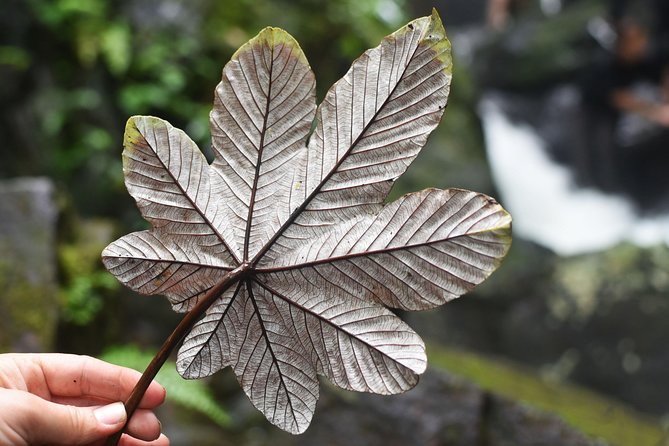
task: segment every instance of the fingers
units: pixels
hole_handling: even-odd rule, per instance
[[[161,434],[157,440],[151,441],[143,441],[132,437],[128,435],[124,434],[119,442],[119,446],[169,446],[170,443],[168,438],[164,435]]]
[[[50,402],[29,393],[11,389],[0,389],[0,413],[4,414],[0,422],[0,444],[4,444],[3,439],[13,438],[6,433],[14,433],[19,436],[10,441],[11,444],[64,444],[73,445],[96,444],[124,427],[126,419],[126,413],[122,403],[118,402],[104,406],[90,407],[77,407]],[[154,413],[145,409],[138,409],[126,425],[127,433],[122,437],[121,445],[141,445],[164,446],[170,443],[161,432],[161,425]]]
[[[157,439],[161,432],[161,424],[156,415],[151,410],[143,409],[138,409],[129,420],[124,429],[134,437],[142,440],[149,441]],[[107,403],[102,403],[93,401],[71,400],[66,399],[58,401],[53,401],[59,404],[71,405],[81,407],[101,407]]]
[[[128,434],[137,439],[147,441],[152,441],[158,439],[161,434],[161,426],[159,421],[155,414],[149,410],[140,410],[142,409],[136,411],[130,419],[126,427]]]
[[[126,413],[122,403],[115,403],[97,408],[60,405],[43,399],[29,393],[15,390],[2,389],[2,397],[5,404],[11,404],[11,407],[5,406],[3,411],[8,416],[2,420],[8,428],[18,433],[21,438],[25,439],[27,444],[60,444],[79,445],[88,444],[107,437],[122,428],[126,420]]]
[[[97,444],[123,427],[127,418],[124,406],[120,401],[126,400],[140,377],[140,373],[130,369],[109,364],[90,357],[63,354],[21,355],[15,354],[10,358],[17,376],[10,384],[16,381],[16,387],[0,388],[0,440],[9,438],[5,434],[10,433],[16,440],[11,444]],[[156,382],[152,382],[145,394],[138,409],[126,427],[127,433],[122,436],[120,444],[127,446],[139,446],[143,445],[162,446],[169,445],[168,439],[160,433],[160,422],[151,410],[163,402],[165,398],[165,389]]]
[[[94,358],[86,356],[58,354],[44,354],[39,356],[39,362],[50,392],[53,396],[64,397],[89,397],[98,398],[110,401],[123,401],[128,397],[141,375],[138,371],[110,364]],[[165,397],[165,389],[154,380],[147,390],[140,404],[139,408],[153,408],[161,404]]]

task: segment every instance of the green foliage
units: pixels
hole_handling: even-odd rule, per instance
[[[130,30],[126,20],[111,13],[111,2],[104,0],[90,0],[83,2],[76,0],[30,0],[30,5],[38,20],[51,29],[63,32],[75,51],[81,64],[86,67],[92,67],[99,58],[103,59],[110,71],[116,75],[124,74],[128,66],[130,58]]]
[[[99,220],[73,222],[75,236],[70,243],[60,245],[58,249],[58,256],[62,283],[59,293],[60,310],[61,316],[65,321],[77,325],[85,325],[91,322],[98,314],[103,306],[105,295],[119,289],[119,283],[101,268],[99,253],[106,240],[111,234],[112,228],[109,223]]]
[[[14,46],[0,47],[0,62],[19,72],[30,66],[30,90],[10,87],[24,117],[21,124],[32,128],[0,128],[3,134],[17,135],[0,148],[0,155],[22,151],[24,158],[0,165],[0,175],[48,175],[62,182],[74,197],[76,207],[88,215],[118,215],[126,210],[117,203],[130,204],[122,198],[125,194],[118,161],[123,130],[121,125],[129,115],[146,114],[163,116],[186,131],[202,147],[210,145],[207,118],[212,102],[212,90],[220,76],[221,62],[229,59],[238,46],[269,24],[287,29],[299,39],[318,73],[320,94],[345,72],[351,59],[405,21],[404,0],[346,0],[339,2],[320,0],[242,0],[235,2],[204,0],[193,2],[136,2],[128,0],[28,0],[12,12],[31,25],[29,38]]]
[[[167,399],[183,407],[206,416],[220,426],[224,428],[229,426],[231,421],[227,412],[213,397],[210,390],[202,380],[187,381],[181,378],[176,371],[176,366],[173,361],[168,361],[161,369],[156,378],[167,390]],[[127,345],[108,349],[99,357],[104,361],[142,371],[152,359],[153,354],[142,351],[134,346]]]
[[[29,67],[31,60],[30,55],[22,48],[14,46],[0,46],[0,66],[5,65],[21,71],[25,70]]]
[[[88,274],[73,278],[71,282],[60,290],[59,295],[59,299],[61,306],[61,315],[64,320],[79,325],[85,325],[91,322],[103,307],[103,298],[100,290],[114,290],[118,288],[118,283],[110,276],[104,272],[100,271],[96,271]]]

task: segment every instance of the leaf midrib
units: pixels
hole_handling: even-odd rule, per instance
[[[292,225],[298,217],[318,194],[324,186],[338,170],[345,161],[374,122],[376,118],[385,107],[403,79],[410,62],[414,57],[427,29],[424,29],[419,38],[419,42],[413,50],[411,57],[406,60],[410,61],[403,68],[401,76],[398,76],[398,80],[380,106],[356,138],[351,144],[349,148],[340,158],[330,171],[306,198],[302,204],[295,209],[281,227],[275,233],[269,241],[263,246],[249,263],[251,264],[253,269],[288,227]],[[336,89],[334,91],[336,95]]]
[[[268,81],[268,86],[265,104],[265,112],[263,116],[263,122],[261,132],[255,169],[254,180],[251,190],[250,202],[247,217],[247,222],[245,232],[243,255],[243,260],[247,262],[248,258],[249,247],[251,232],[253,215],[255,204],[255,200],[262,162],[262,158],[265,146],[264,142],[266,134],[270,103],[272,88],[272,79],[274,64],[274,53],[275,47],[272,43],[271,50]],[[257,75],[257,66],[255,68]]]
[[[206,337],[207,340],[201,344],[198,348],[198,353],[192,356],[193,358],[200,354],[202,350],[202,348],[210,343],[214,335],[218,330],[228,312],[232,306],[232,304],[239,293],[243,282],[238,280],[236,285],[237,286],[233,294],[229,303],[219,317],[215,324],[215,327]],[[190,366],[192,365],[192,360],[186,369],[186,370],[190,370]],[[210,358],[210,362],[214,362]],[[219,296],[223,294],[222,292]]]
[[[163,160],[158,154],[158,151],[149,144],[145,137],[143,137],[148,146],[151,147],[161,165],[167,173],[174,181],[175,184],[184,197],[188,200],[192,207],[200,216],[205,224],[210,227],[213,232],[221,242],[225,248],[230,254],[237,267],[240,263],[240,262],[235,253],[230,247],[223,236],[214,225],[212,221],[210,221],[205,212],[203,212],[182,186],[178,179],[168,167]],[[168,152],[171,146],[169,136],[169,129],[165,128],[168,135],[167,142]],[[155,126],[151,126],[155,142],[158,141],[156,133]],[[198,194],[199,192],[199,186],[198,188]]]
[[[246,279],[244,285],[246,286],[250,301],[251,301],[254,308],[254,311],[258,319],[258,323],[261,329],[263,338],[264,338],[267,344],[267,350],[269,350],[273,363],[276,364],[277,371],[280,379],[281,385],[286,393],[287,400],[290,407],[290,412],[296,427],[299,425],[296,416],[291,394],[284,379],[284,375],[279,365],[279,361],[274,351],[269,335],[265,326],[264,321],[257,304],[255,296],[252,289],[252,282],[261,283],[254,278],[252,279]]]
[[[409,250],[428,246],[439,243],[447,243],[462,238],[468,237],[479,234],[488,232],[492,229],[487,229],[471,233],[467,233],[444,239],[434,240],[408,245],[404,245],[384,248],[371,251],[364,251],[336,256],[295,264],[264,268],[254,268],[254,272],[261,273],[271,273],[280,272],[304,268],[341,261],[351,260],[356,258],[370,256],[380,254],[387,254],[402,250]],[[492,228],[493,230],[500,228]]]
[[[232,271],[234,268],[230,266],[216,265],[212,265],[208,263],[199,263],[191,261],[186,261],[175,259],[170,259],[166,260],[158,258],[151,258],[146,256],[140,257],[136,255],[130,256],[119,254],[108,255],[104,258],[129,260],[130,259],[140,262],[144,262],[169,263],[175,265],[193,266],[202,268],[226,271],[227,272]]]
[[[327,318],[300,304],[287,297],[264,282],[255,277],[253,281],[270,293],[276,296],[288,304],[297,308],[301,311],[332,327],[336,330],[344,333],[372,350],[376,351],[380,354],[415,374],[415,373],[412,369],[393,358],[386,353],[380,350],[375,346],[360,338],[349,331],[333,322]]]

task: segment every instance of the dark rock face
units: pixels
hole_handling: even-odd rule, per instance
[[[54,185],[49,180],[40,178],[25,179],[0,182],[0,291],[0,313],[3,319],[0,329],[0,351],[41,351],[48,350],[52,347],[57,318],[57,301],[55,237],[57,210],[53,198]]]
[[[523,445],[544,446],[569,445],[577,446],[594,445],[598,443],[594,440],[588,439],[572,430],[558,419],[511,401],[492,397],[489,403],[491,407],[487,419],[487,427],[485,440],[478,443],[484,445],[507,446]]]
[[[532,366],[543,375],[554,380],[569,380],[622,400],[641,410],[660,415],[669,412],[669,382],[665,379],[669,364],[669,349],[666,342],[669,313],[669,251],[667,247],[645,248],[623,245],[609,251],[568,258],[561,258],[531,243],[515,240],[508,258],[497,273],[474,293],[456,300],[440,311],[406,314],[410,326],[420,327],[425,338],[509,358]]]
[[[387,397],[374,395],[341,393],[337,391],[327,392],[324,396],[320,413],[315,418],[313,426],[293,444],[300,445],[323,444],[341,445],[364,444],[372,446],[396,446],[412,444],[421,445],[476,445],[485,424],[481,419],[484,398],[480,390],[456,380],[444,374],[432,372],[422,377],[420,385],[411,391],[404,394]]]
[[[386,396],[347,392],[324,385],[316,415],[309,429],[301,436],[293,436],[263,423],[254,429],[246,429],[238,436],[232,435],[219,444],[250,444],[280,446],[305,446],[309,445],[342,446],[358,445],[373,446],[531,446],[558,445],[585,446],[598,444],[568,426],[556,417],[496,396],[442,371],[431,369],[421,377],[419,385],[405,394]],[[241,417],[254,420],[254,415],[242,411]],[[239,406],[249,407],[246,400]]]
[[[233,429],[223,431],[201,417],[192,417],[164,406],[160,415],[166,433],[174,446],[196,444],[205,446],[212,445],[326,446],[562,446],[600,446],[604,444],[583,435],[556,416],[492,394],[465,380],[435,367],[427,370],[417,386],[404,394],[387,396],[349,392],[327,385],[324,379],[316,414],[309,429],[302,435],[294,436],[269,425],[258,411],[253,408],[244,394],[236,390],[228,395],[226,405],[233,420]],[[214,380],[232,389],[236,384],[231,373],[225,373]]]

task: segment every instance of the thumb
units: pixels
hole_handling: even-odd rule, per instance
[[[80,407],[57,404],[40,399],[39,408],[35,408],[30,425],[30,431],[31,443],[44,444],[53,444],[84,445],[106,437],[120,430],[125,424],[127,417],[123,403],[119,402],[99,407]]]

